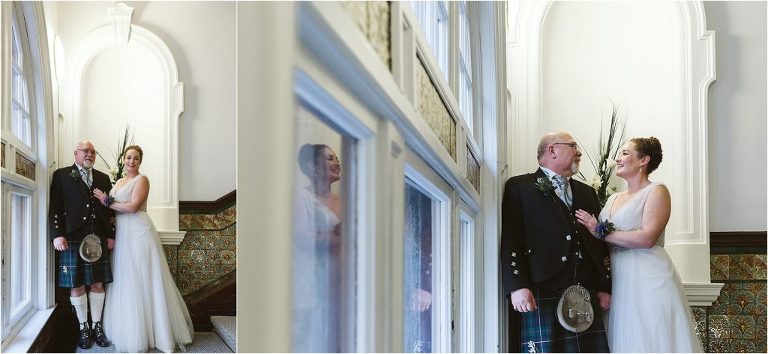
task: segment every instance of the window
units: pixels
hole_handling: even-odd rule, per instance
[[[12,76],[11,131],[23,144],[30,148],[32,147],[31,131],[32,129],[29,99],[28,84],[27,66],[25,64],[26,57],[25,53],[29,50],[22,47],[26,45],[26,29],[20,26],[19,17],[14,11],[12,29]]]
[[[42,11],[42,4],[29,2],[1,3],[7,21],[3,21],[2,32],[10,41],[3,43],[2,51],[8,51],[12,55],[3,58],[7,71],[2,74],[11,79],[10,90],[3,92],[2,101],[11,113],[2,117],[2,137],[3,153],[1,206],[3,211],[0,221],[2,225],[2,307],[0,311],[2,322],[0,330],[3,348],[14,338],[10,336],[23,326],[36,309],[50,306],[52,302],[48,288],[53,287],[53,283],[45,284],[53,270],[45,256],[50,251],[45,232],[45,214],[40,212],[47,198],[46,179],[47,170],[40,162],[40,152],[45,152],[45,140],[39,137],[44,133],[37,127],[44,126],[45,117],[41,89],[35,86],[34,82],[51,82],[41,68],[41,51],[46,49],[44,33],[39,32],[34,20],[36,12]]]
[[[473,106],[473,76],[472,67],[470,31],[469,26],[468,5],[466,1],[459,2],[459,45],[458,68],[458,85],[459,103],[460,109],[465,120],[469,130],[468,135],[473,136],[474,127]]]
[[[404,351],[413,353],[432,352],[432,337],[433,329],[432,325],[433,275],[433,221],[432,200],[410,184],[406,184],[405,196],[404,259],[404,302],[405,336]]]
[[[354,183],[341,178],[352,174],[341,172],[348,166],[355,165],[351,161],[355,147],[355,140],[341,134],[334,129],[317,114],[300,104],[295,113],[296,138],[297,144],[294,180],[293,223],[292,317],[292,351],[297,352],[346,352],[355,351],[354,313],[356,274],[355,270],[356,244],[352,227],[348,223],[354,213],[346,201]]]
[[[446,80],[448,80],[448,62],[449,58],[448,47],[448,22],[449,16],[448,5],[446,1],[411,1],[411,5],[415,13],[421,28],[444,75]]]
[[[404,351],[417,353],[422,352],[450,352],[453,327],[451,315],[452,311],[452,297],[450,241],[451,199],[447,196],[451,189],[425,163],[409,153],[409,161],[405,167],[405,173],[403,247],[403,289]]]
[[[10,205],[8,209],[10,213],[10,219],[8,224],[10,235],[10,258],[7,264],[11,275],[10,290],[10,317],[13,318],[19,315],[30,303],[31,285],[31,276],[30,272],[31,264],[31,233],[32,223],[31,196],[30,192],[17,187],[3,187],[10,189]]]

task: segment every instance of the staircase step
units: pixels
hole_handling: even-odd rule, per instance
[[[211,316],[210,320],[213,326],[214,332],[216,332],[233,352],[237,352],[236,347],[236,316]]]

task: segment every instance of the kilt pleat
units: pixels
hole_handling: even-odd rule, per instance
[[[578,333],[571,332],[562,327],[557,318],[556,311],[558,302],[560,298],[559,294],[546,293],[540,289],[532,289],[538,308],[530,312],[521,313],[521,332],[520,351],[529,353],[552,352],[590,352],[594,353],[609,352],[608,343],[604,328],[602,312],[597,301],[596,294],[591,292],[591,301],[596,313],[594,320],[590,328],[585,331]]]

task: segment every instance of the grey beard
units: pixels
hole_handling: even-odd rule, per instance
[[[572,164],[570,169],[573,174],[574,175],[578,174],[579,170],[579,165],[578,163],[574,161]]]

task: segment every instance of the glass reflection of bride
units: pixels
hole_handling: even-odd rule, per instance
[[[337,352],[341,351],[339,336],[340,288],[339,261],[341,234],[342,202],[339,195],[331,191],[331,185],[340,180],[341,167],[338,157],[329,146],[322,144],[305,144],[300,149],[298,155],[298,164],[301,171],[309,180],[309,185],[296,187],[294,206],[293,259],[293,340],[295,352]]]

